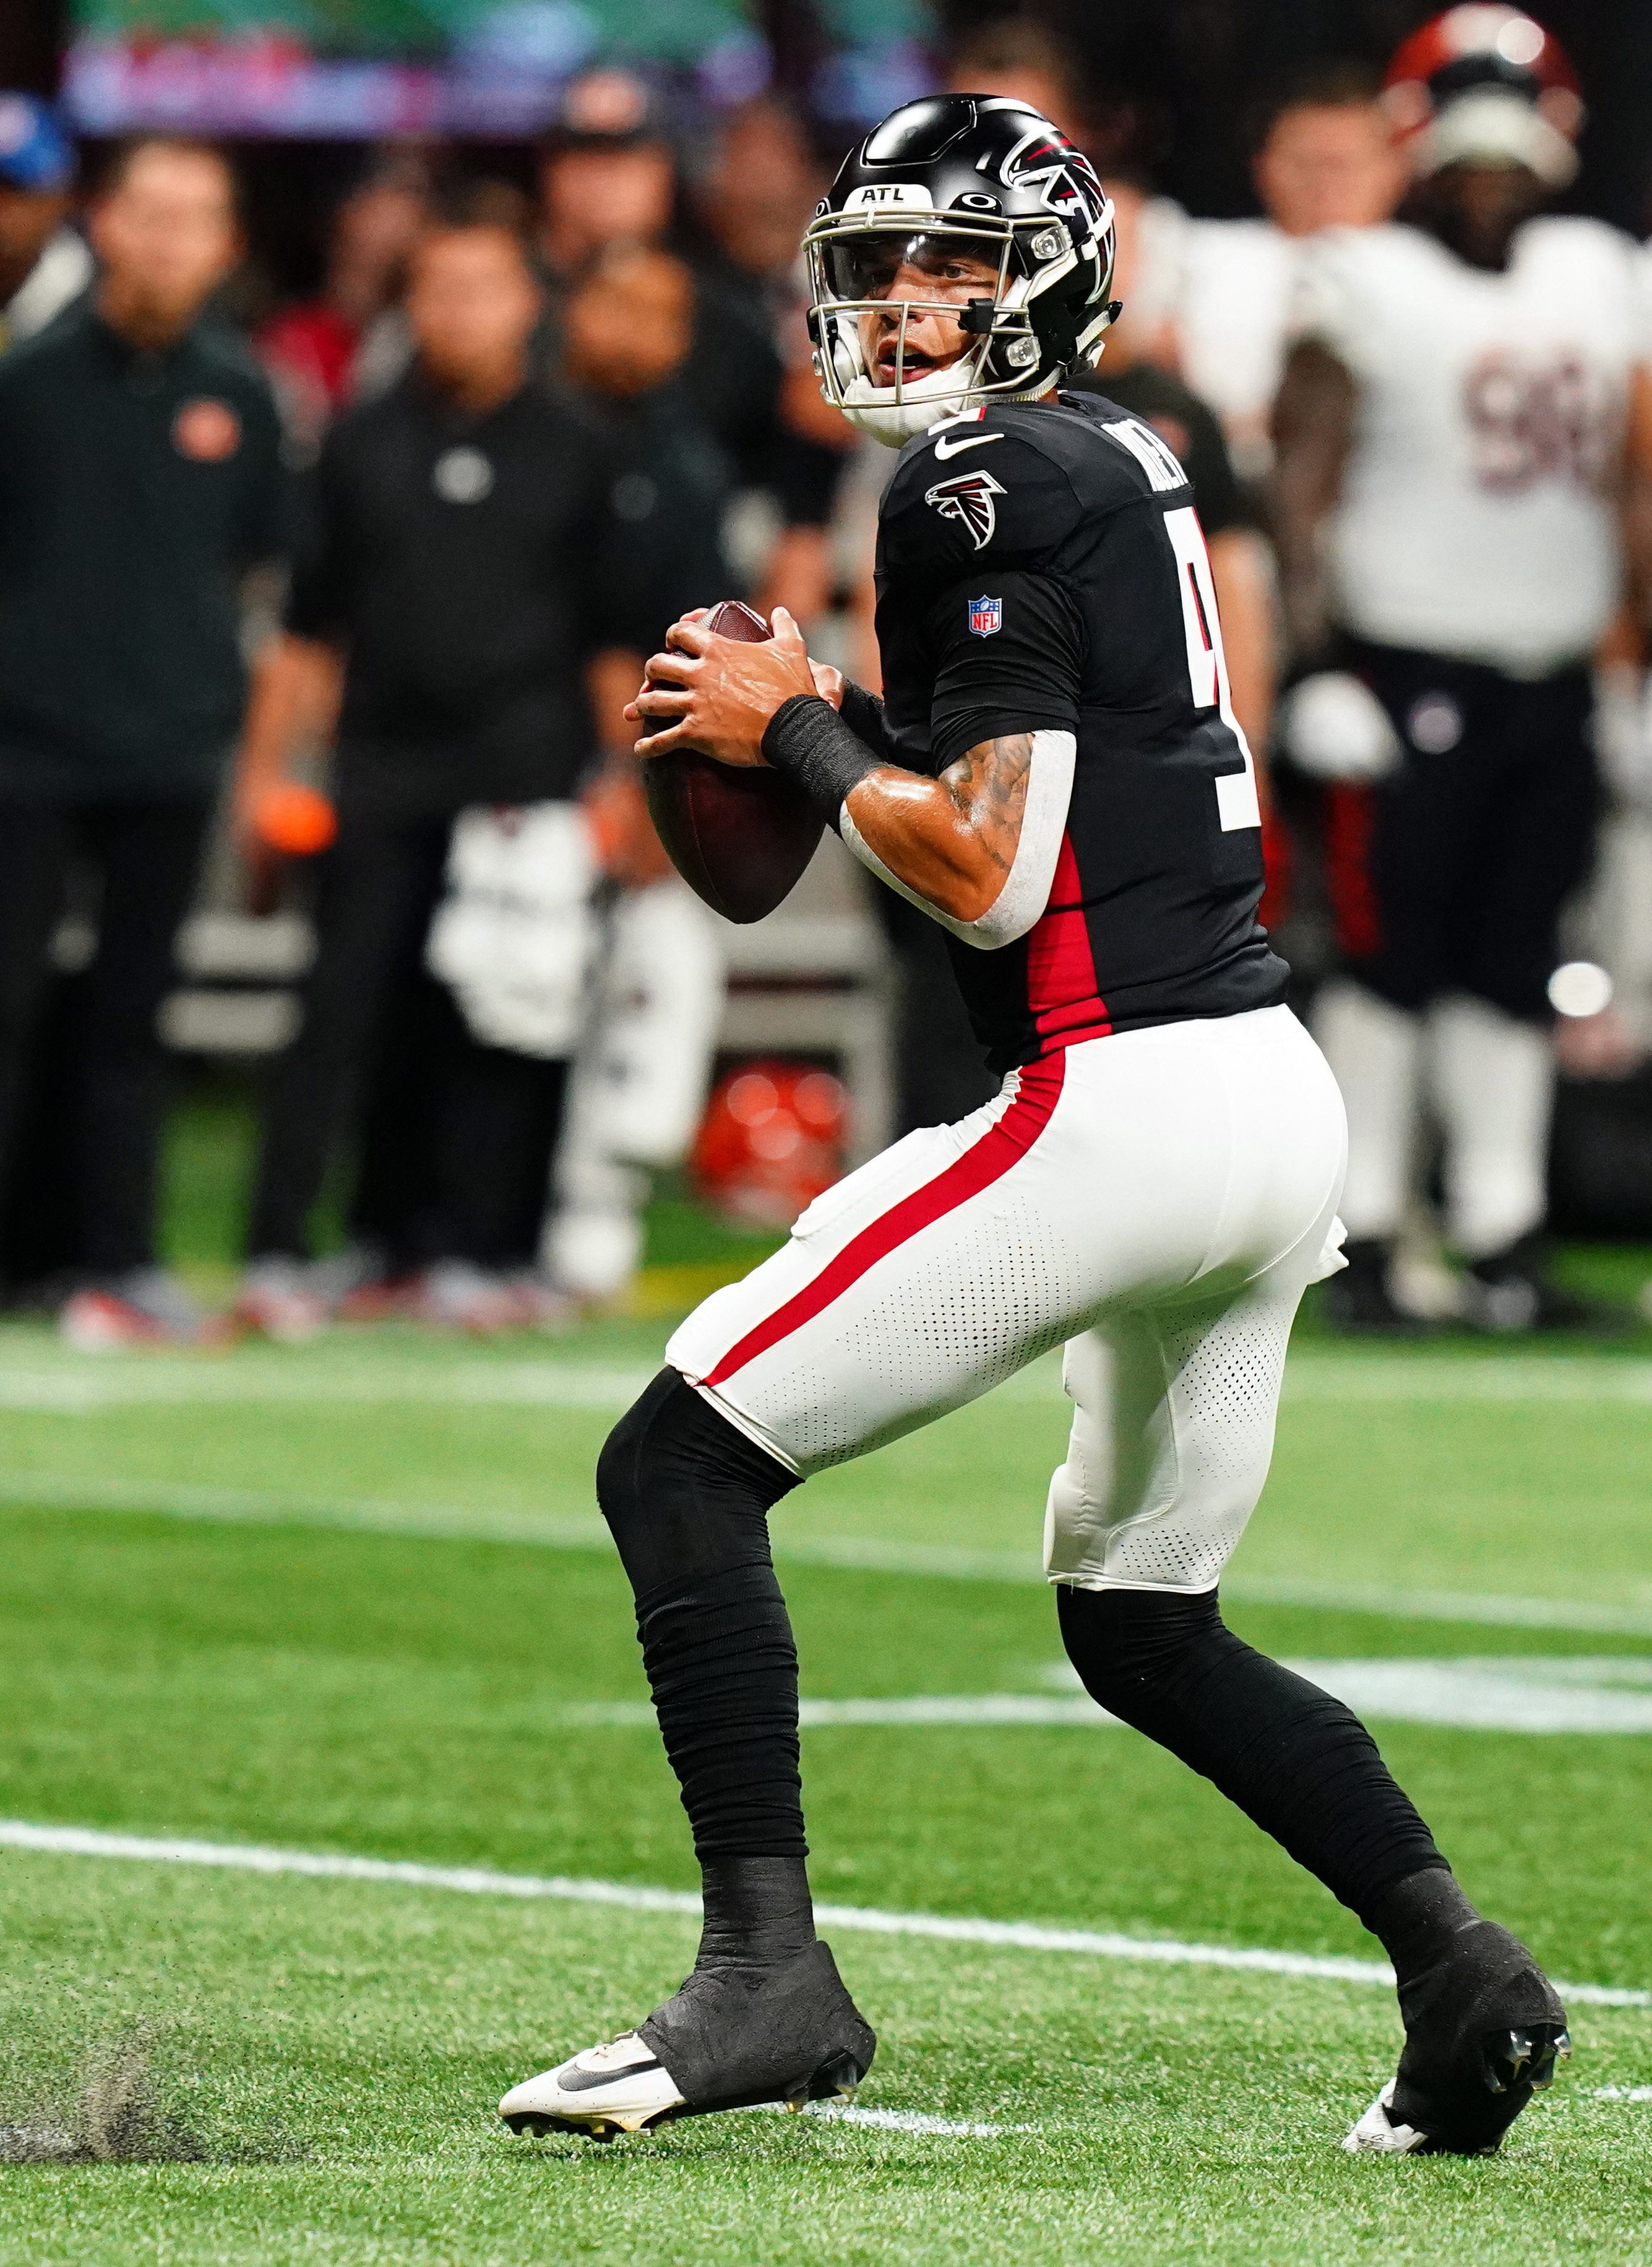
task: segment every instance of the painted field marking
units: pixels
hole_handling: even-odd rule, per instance
[[[1652,1660],[1605,1655],[1317,1660],[1295,1658],[1283,1663],[1365,1718],[1528,1735],[1648,1735],[1652,1728]],[[1118,1730],[1123,1724],[1081,1691],[802,1698],[798,1718],[804,1729],[859,1728],[1061,1728]],[[563,1705],[553,1711],[557,1720],[569,1725],[655,1730],[657,1720],[648,1700],[615,1699]],[[1064,1663],[1049,1671],[1050,1681],[1064,1688],[1077,1682]]]
[[[362,1881],[525,1900],[554,1900],[701,1918],[701,1899],[697,1893],[565,1876],[539,1876],[258,1845],[132,1835],[103,1830],[0,1819],[0,1846],[41,1853],[200,1867],[261,1874]],[[822,1926],[849,1932],[1179,1966],[1203,1967],[1392,1988],[1394,1974],[1386,1963],[1252,1948],[1233,1948],[982,1919],[897,1912],[822,1903],[814,1911]],[[1555,1982],[1555,1990],[1576,2003],[1652,2009],[1652,1990]]]
[[[131,1406],[438,1404],[623,1412],[657,1373],[657,1364],[592,1362],[559,1359],[410,1361],[388,1349],[336,1345],[292,1356],[261,1351],[219,1355],[76,1355],[42,1344],[30,1332],[0,1372],[0,1409],[37,1414],[91,1415]],[[1323,1352],[1310,1347],[1290,1357],[1285,1374],[1283,1399],[1293,1403],[1605,1404],[1652,1409],[1652,1362],[1607,1356],[1473,1355],[1448,1360]],[[993,1399],[1046,1404],[1062,1399],[1059,1358],[1046,1355],[994,1390]],[[18,1342],[0,1332],[0,1352]]]
[[[863,2106],[857,2103],[817,2102],[805,2104],[802,2114],[826,2122],[937,2138],[986,2139],[1037,2131],[1039,2127],[1030,2124],[1008,2125],[972,2121],[951,2120],[921,2113]],[[785,2110],[785,2104],[763,2104],[761,2109]]]
[[[1652,2086],[1626,2087],[1608,2086],[1590,2089],[1590,2097],[1597,2100],[1630,2103],[1652,2103]]]
[[[12,1469],[0,1471],[0,1508],[56,1507],[80,1512],[155,1515],[187,1521],[375,1533],[440,1541],[482,1542],[611,1552],[609,1531],[598,1515],[562,1517],[501,1508],[471,1508],[170,1482],[128,1481]],[[1230,1602],[1289,1606],[1407,1619],[1652,1637],[1652,1608],[1613,1607],[1598,1602],[1387,1587],[1320,1580],[1248,1576],[1241,1573],[1223,1579],[1222,1596]],[[773,1544],[776,1559],[892,1575],[1046,1586],[1038,1553],[886,1542],[876,1537],[787,1535],[782,1518]]]

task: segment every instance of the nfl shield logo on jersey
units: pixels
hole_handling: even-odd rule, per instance
[[[969,632],[978,636],[984,637],[998,633],[1002,626],[1002,600],[998,598],[983,596],[967,600]]]

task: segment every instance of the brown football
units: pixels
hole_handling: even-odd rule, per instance
[[[736,924],[754,923],[775,909],[789,893],[815,853],[824,820],[789,775],[767,768],[731,767],[696,752],[679,749],[643,761],[642,774],[649,810],[660,840],[683,878],[717,913]],[[710,610],[704,627],[721,635],[757,643],[773,635],[761,616],[740,602],[730,600]]]

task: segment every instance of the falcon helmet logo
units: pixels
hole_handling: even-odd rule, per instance
[[[995,528],[995,498],[1007,492],[987,471],[978,468],[946,479],[926,490],[925,502],[944,518],[958,521],[968,531],[976,549],[983,548],[992,539]]]
[[[967,600],[969,630],[974,636],[986,637],[996,634],[1002,627],[1002,605],[1001,598],[983,596]]]

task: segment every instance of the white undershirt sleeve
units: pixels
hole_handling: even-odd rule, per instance
[[[889,869],[863,839],[845,803],[840,811],[839,825],[843,840],[856,858],[883,881],[966,943],[983,950],[997,950],[1024,935],[1043,914],[1047,906],[1070,803],[1076,758],[1076,737],[1066,730],[1039,730],[1032,733],[1027,788],[1020,832],[1010,869],[995,902],[975,921],[964,922],[949,916]]]

